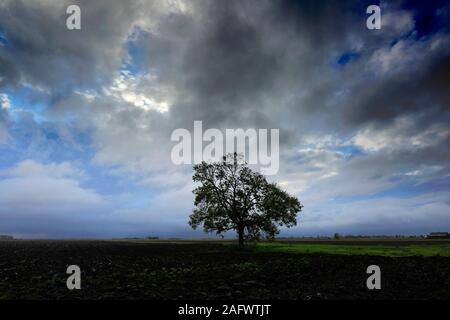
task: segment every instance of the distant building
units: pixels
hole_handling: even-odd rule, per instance
[[[450,234],[447,232],[432,232],[426,237],[431,238],[450,238]]]
[[[0,240],[13,240],[14,238],[13,236],[5,235],[0,235]]]

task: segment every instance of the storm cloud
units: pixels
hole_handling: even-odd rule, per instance
[[[26,236],[70,237],[83,236],[138,236],[152,234],[198,237],[202,234],[189,230],[186,221],[192,206],[191,166],[174,166],[170,161],[171,133],[176,128],[192,129],[194,120],[202,120],[204,128],[280,128],[280,172],[272,179],[298,197],[306,205],[298,226],[286,234],[379,233],[425,233],[440,228],[449,229],[450,155],[450,6],[443,1],[425,5],[407,1],[381,2],[382,24],[380,31],[366,29],[368,2],[342,1],[153,1],[20,1],[0,0],[0,167],[4,173],[0,178],[0,188],[5,188],[0,198],[0,231]],[[82,30],[67,30],[65,23],[68,4],[77,4],[81,7]],[[11,173],[29,165],[47,173],[17,176]],[[71,168],[72,172],[55,177],[45,170],[60,167]],[[35,227],[26,219],[47,221],[43,227]],[[74,177],[75,170],[84,174]]]

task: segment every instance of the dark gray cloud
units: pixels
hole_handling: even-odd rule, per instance
[[[72,148],[79,132],[89,134],[93,163],[112,168],[114,173],[133,177],[142,184],[169,190],[148,211],[155,215],[162,212],[181,221],[192,201],[185,181],[189,181],[190,168],[174,168],[170,162],[170,133],[177,128],[192,128],[194,120],[202,120],[205,128],[280,128],[282,166],[277,179],[303,199],[311,210],[310,226],[316,230],[342,219],[349,225],[352,218],[367,229],[368,221],[358,213],[362,205],[348,206],[348,215],[341,205],[335,218],[329,220],[327,201],[332,198],[357,194],[373,194],[406,184],[425,183],[448,176],[450,169],[450,108],[450,45],[448,22],[424,36],[420,28],[419,17],[400,2],[382,3],[382,30],[368,30],[365,25],[367,3],[348,1],[169,1],[75,1],[82,9],[82,31],[68,31],[65,27],[65,9],[69,2],[3,0],[0,4],[0,33],[6,40],[0,43],[0,88],[12,95],[25,87],[35,91],[24,103],[33,106],[39,101],[49,105],[44,110],[36,111],[45,121],[37,121],[30,110],[0,110],[0,142],[8,135],[6,122],[12,116],[36,135],[25,154],[46,160],[52,152],[40,147],[46,143],[44,129],[49,128],[60,133],[66,128],[63,140]],[[125,209],[117,220],[141,219],[144,213]],[[398,208],[402,214],[407,211],[408,201],[390,201],[385,209]],[[447,208],[441,197],[437,197],[431,211],[442,221],[438,213]],[[374,223],[402,224],[385,217]],[[418,225],[426,212],[416,210]],[[439,8],[441,17],[448,16],[449,8]],[[374,201],[364,205],[381,205],[383,200]],[[174,190],[183,192],[170,197]]]
[[[161,22],[161,33],[154,35],[144,35],[138,40],[147,50],[147,67],[156,71],[161,82],[166,82],[183,92],[183,101],[174,105],[171,111],[176,119],[181,118],[189,122],[201,118],[211,126],[229,123],[243,126],[268,125],[280,122],[280,111],[284,110],[286,100],[312,88],[310,84],[321,80],[317,79],[321,71],[327,69],[333,57],[333,51],[346,50],[345,45],[348,41],[350,26],[345,24],[347,14],[340,15],[340,10],[304,5],[319,15],[314,18],[300,8],[296,14],[286,7],[279,7],[270,1],[228,1],[226,2],[196,2],[193,16],[176,15]],[[296,103],[294,114],[317,107]],[[335,28],[342,29],[341,34],[336,34]],[[314,19],[318,19],[323,22],[318,24]],[[343,19],[331,19],[337,16]]]
[[[0,49],[0,70],[4,85],[13,85],[20,81],[46,90],[50,90],[52,95],[58,95],[77,88],[93,88],[108,82],[113,73],[119,68],[123,61],[125,52],[124,43],[133,29],[135,23],[142,16],[152,11],[152,3],[148,2],[147,6],[143,7],[141,1],[131,1],[126,3],[122,1],[62,1],[52,2],[48,1],[4,0],[0,12],[0,27],[7,40],[8,45]],[[77,4],[81,7],[82,26],[81,30],[69,31],[66,27],[66,8],[72,4]],[[147,17],[151,20],[151,14]]]

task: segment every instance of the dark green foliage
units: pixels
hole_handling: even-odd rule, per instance
[[[283,225],[289,227],[296,225],[296,217],[303,207],[299,200],[282,190],[274,183],[269,183],[263,175],[253,171],[235,153],[225,156],[222,162],[210,163],[203,162],[194,166],[193,181],[202,184],[193,191],[195,198],[195,208],[190,216],[189,223],[194,229],[203,223],[204,232],[214,231],[218,234],[231,230],[236,230],[240,245],[244,244],[244,239],[253,240],[259,239],[263,236],[270,239],[279,233],[279,227]]]

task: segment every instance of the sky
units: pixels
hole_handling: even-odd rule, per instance
[[[262,0],[198,1],[179,0],[153,1],[0,0],[0,233],[25,238],[97,238],[153,236],[194,238],[215,237],[189,227],[187,221],[193,207],[192,165],[175,165],[171,160],[171,133],[178,128],[192,129],[195,120],[202,120],[204,128],[276,128],[280,130],[280,165],[278,174],[266,177],[297,197],[304,206],[296,227],[282,230],[281,236],[307,236],[341,234],[369,235],[424,234],[434,231],[450,231],[450,2],[442,1],[271,1]],[[74,3],[81,8],[81,30],[68,30],[66,8]],[[371,3],[381,7],[381,29],[368,30],[366,9]]]

